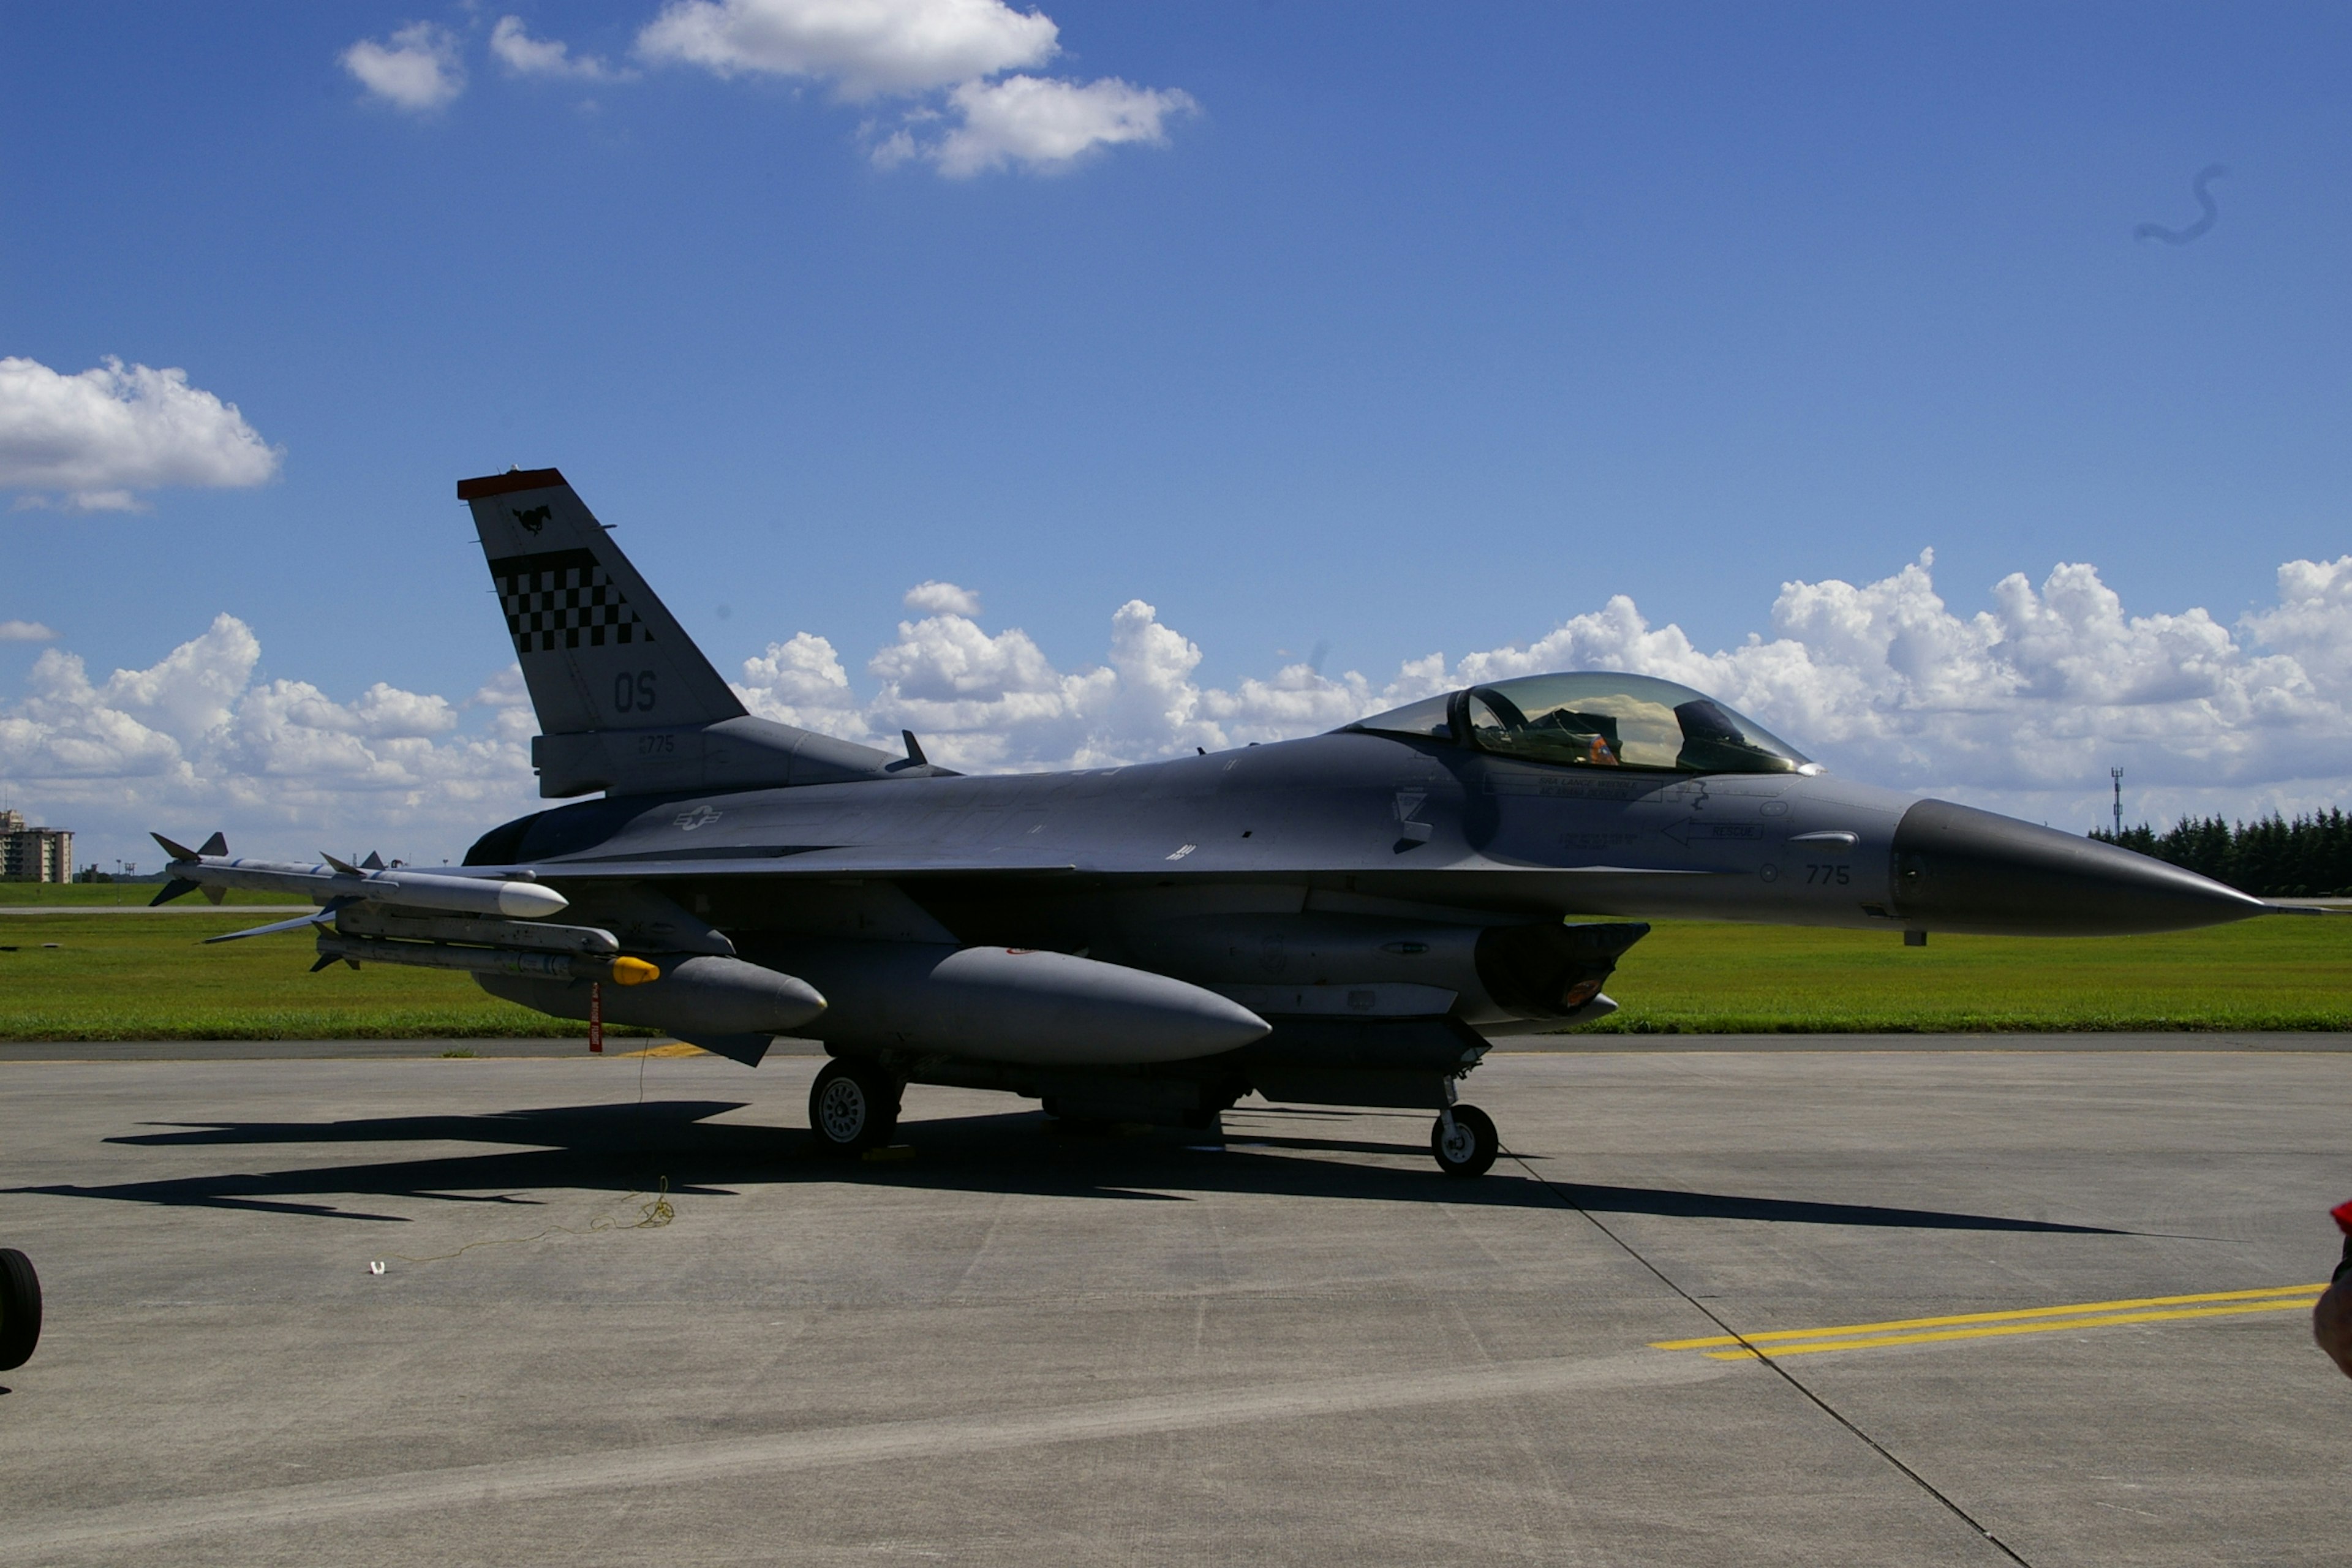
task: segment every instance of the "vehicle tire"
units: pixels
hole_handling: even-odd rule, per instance
[[[0,1248],[0,1372],[22,1366],[31,1356],[38,1341],[42,1319],[41,1291],[36,1271],[25,1253],[12,1248]]]
[[[828,1154],[847,1158],[887,1144],[895,1131],[902,1087],[895,1076],[871,1063],[837,1059],[829,1063],[815,1079],[810,1093],[809,1120],[818,1148]]]
[[[1471,1105],[1455,1105],[1451,1111],[1455,1135],[1451,1141],[1446,1138],[1445,1121],[1442,1116],[1433,1126],[1431,1148],[1439,1167],[1446,1175],[1467,1178],[1482,1175],[1493,1165],[1499,1152],[1499,1136],[1494,1122],[1484,1111]]]

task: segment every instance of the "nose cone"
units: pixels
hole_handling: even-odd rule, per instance
[[[828,1001],[816,988],[799,977],[779,973],[769,979],[762,973],[767,985],[766,999],[769,1011],[763,1026],[776,1032],[783,1032],[812,1021],[828,1010]]]
[[[1917,929],[1993,934],[2099,935],[2163,931],[2228,922],[2263,912],[2263,901],[2189,870],[2104,843],[1948,802],[1924,799],[1905,812],[1895,835],[1894,913]]]
[[[510,881],[498,884],[497,903],[500,913],[519,919],[537,919],[549,917],[568,907],[568,900],[554,889],[529,882]]]

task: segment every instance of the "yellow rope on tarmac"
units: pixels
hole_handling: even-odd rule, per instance
[[[667,1176],[660,1178],[660,1190],[639,1206],[639,1219],[626,1223],[611,1211],[593,1216],[584,1226],[552,1226],[528,1236],[486,1238],[467,1243],[455,1250],[435,1255],[415,1256],[394,1253],[385,1255],[390,1258],[416,1263],[447,1260],[479,1247],[523,1244],[537,1241],[557,1234],[582,1236],[617,1231],[659,1228],[673,1223],[677,1211],[667,1194]],[[646,1195],[638,1191],[620,1200],[621,1205]],[[381,1260],[372,1261],[371,1272],[380,1274],[383,1271]]]

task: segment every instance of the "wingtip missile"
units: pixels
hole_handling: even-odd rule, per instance
[[[386,865],[376,853],[358,866],[327,854],[322,864],[295,864],[226,857],[225,836],[215,831],[203,850],[194,850],[160,834],[152,835],[171,857],[171,879],[152,902],[158,905],[198,889],[217,905],[230,888],[297,895],[320,903],[365,901],[384,905],[534,920],[550,918],[570,906],[565,896],[523,875],[512,878],[419,871],[398,864]]]

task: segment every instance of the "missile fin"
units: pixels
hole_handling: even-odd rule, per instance
[[[206,884],[202,886],[202,891],[207,901],[216,907],[222,904],[226,896],[226,887],[214,884]]]
[[[757,1067],[772,1044],[772,1036],[761,1033],[728,1034],[698,1031],[675,1033],[680,1041],[713,1054],[728,1058],[749,1067]]]
[[[362,870],[378,870],[386,868],[384,863],[377,851],[372,849],[365,859],[359,864]]]
[[[337,871],[348,875],[361,875],[361,868],[321,850],[321,854],[323,860]]]
[[[334,954],[327,954],[318,958],[309,972],[314,974],[332,966],[338,960]]]
[[[193,860],[199,858],[198,853],[158,833],[151,833],[151,837],[175,860]],[[219,835],[215,834],[215,838],[220,838]]]
[[[226,856],[227,848],[224,832],[215,829],[198,853],[205,856]]]
[[[151,901],[149,907],[156,907],[175,900],[199,889],[201,884],[190,880],[175,879],[167,882]]]
[[[352,900],[340,900],[335,904],[310,914],[241,931],[205,938],[203,944],[211,944],[289,931],[323,924],[332,920],[341,906]]]

